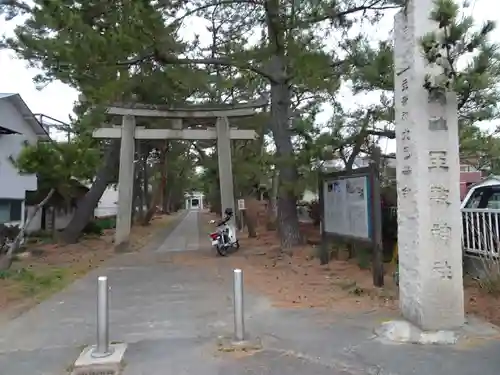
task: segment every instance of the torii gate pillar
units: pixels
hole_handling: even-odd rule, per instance
[[[121,131],[120,162],[119,171],[118,194],[118,204],[116,221],[115,240],[115,248],[117,251],[124,250],[128,247],[131,222],[131,217],[133,198],[134,174],[135,135],[136,121],[134,116],[126,115],[123,117]]]
[[[230,131],[228,117],[219,117],[216,122],[217,140],[217,145],[218,165],[221,202],[221,212],[223,216],[226,208],[231,208],[233,213],[235,213],[235,204],[234,191],[232,167]]]

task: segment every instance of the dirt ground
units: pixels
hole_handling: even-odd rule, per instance
[[[395,267],[386,263],[385,287],[381,288],[373,287],[371,269],[361,269],[357,260],[333,260],[327,265],[321,266],[316,256],[316,249],[313,244],[294,249],[292,257],[280,251],[279,242],[276,232],[260,227],[257,238],[248,239],[245,233],[240,236],[241,249],[227,258],[216,257],[213,251],[204,251],[193,253],[176,253],[171,260],[179,263],[203,267],[236,267],[244,270],[246,284],[249,288],[269,296],[277,306],[302,308],[325,308],[341,314],[352,311],[365,312],[380,310],[398,311],[398,289],[391,277]],[[480,288],[473,282],[469,280],[465,282],[465,296],[466,312],[479,316],[495,324],[500,325],[500,296],[493,296]],[[302,230],[309,243],[319,243],[319,230],[308,224],[301,224]],[[207,214],[203,221],[208,221],[211,217]]]
[[[31,244],[27,246],[27,252],[20,254],[9,270],[0,272],[0,320],[12,318],[72,282],[114,255],[113,238],[114,230],[106,230],[102,236],[86,236],[76,244],[64,245],[53,243],[43,243]],[[148,243],[153,235],[173,221],[176,215],[154,217],[149,226],[133,226],[131,234],[131,249],[139,250]]]

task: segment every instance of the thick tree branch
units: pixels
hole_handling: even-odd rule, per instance
[[[194,9],[188,11],[168,24],[169,27],[181,22],[186,18],[195,15],[197,12],[208,9],[212,7],[216,7],[224,5],[242,4],[259,5],[263,5],[263,3],[255,0],[220,0],[222,1],[217,1],[197,7]],[[168,4],[170,1],[162,0],[161,3],[164,4]]]
[[[347,165],[348,160],[347,159],[345,151],[345,145],[341,145],[339,148],[339,155],[345,166],[346,165]]]
[[[302,20],[290,26],[292,28],[300,28],[307,27],[313,24],[329,20],[342,18],[357,12],[364,11],[370,11],[368,10],[376,11],[392,9],[398,9],[402,7],[398,5],[385,5],[377,6],[377,4],[385,3],[385,0],[374,0],[367,4],[366,4],[351,8],[341,11],[336,11],[334,7],[328,11],[323,14],[312,17],[308,19]]]
[[[200,65],[209,65],[233,67],[253,72],[265,78],[274,83],[276,80],[273,75],[269,73],[266,69],[258,67],[248,62],[237,61],[230,58],[218,57],[220,58],[179,58],[157,48],[155,48],[154,51],[135,58],[123,61],[117,62],[116,65],[121,66],[129,66],[136,65],[153,60],[164,65],[187,65],[191,64]]]
[[[177,58],[161,51],[157,50],[154,55],[156,60],[161,63],[167,65],[180,65],[187,64],[229,66],[234,67],[245,70],[251,71],[266,78],[271,81],[275,81],[272,75],[271,75],[263,69],[256,67],[249,63],[240,62],[232,60],[228,58],[218,58],[214,59],[210,58],[190,59],[189,58],[183,59]]]
[[[355,140],[354,146],[345,166],[346,171],[347,170],[351,170],[357,157],[360,152],[363,145],[365,141],[365,137],[363,136],[363,132],[360,132],[357,136]]]

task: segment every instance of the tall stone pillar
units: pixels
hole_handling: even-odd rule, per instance
[[[216,123],[217,139],[218,165],[220,186],[222,214],[226,208],[231,208],[235,214],[235,205],[232,168],[230,136],[229,122],[227,118],[218,118]]]
[[[451,92],[441,97],[429,96],[428,90],[423,87],[426,74],[441,74],[441,69],[428,65],[421,47],[421,38],[430,32],[438,30],[438,25],[428,18],[435,4],[433,0],[410,0],[406,13],[400,11],[395,18],[395,104],[397,151],[398,221],[398,237],[400,284],[400,306],[404,317],[424,330],[442,330],[455,328],[464,324],[464,305],[462,271],[462,254],[461,241],[462,229],[459,188],[459,158],[456,96]]]
[[[115,236],[115,248],[119,251],[128,247],[131,225],[131,215],[133,199],[134,171],[135,134],[135,126],[136,128],[135,116],[123,116],[121,131],[121,137],[120,160],[118,188],[118,203],[117,218]]]

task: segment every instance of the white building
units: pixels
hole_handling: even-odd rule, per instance
[[[101,197],[97,206],[94,212],[94,216],[98,217],[102,217],[113,216],[117,214],[118,204],[117,205],[118,199],[118,193],[117,186],[109,185],[106,189]]]
[[[195,191],[190,193],[185,193],[185,207],[187,210],[198,209],[204,209],[204,193]]]
[[[40,140],[49,140],[49,135],[38,121],[22,99],[19,94],[0,93],[0,223],[17,224],[15,225],[24,223],[25,201],[26,191],[33,191],[37,190],[37,179],[36,175],[27,175],[19,173],[18,169],[14,166],[12,160],[16,159],[25,144],[35,144]]]

